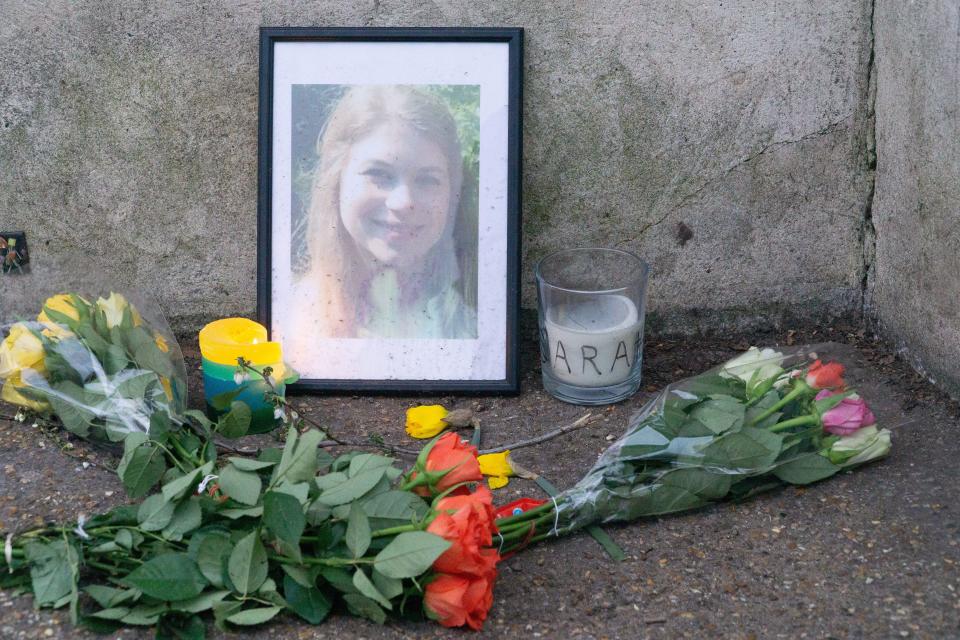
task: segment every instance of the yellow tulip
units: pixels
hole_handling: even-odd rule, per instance
[[[509,477],[515,475],[514,471],[510,463],[509,456],[510,450],[501,452],[477,456],[481,472],[488,477],[488,484],[491,489],[496,489],[507,485],[509,481]]]
[[[43,412],[49,410],[49,404],[43,401],[37,401],[27,398],[18,391],[26,386],[22,381],[20,372],[18,371],[6,381],[0,393],[0,399],[10,403],[26,407],[38,412]]]
[[[17,323],[11,326],[9,335],[0,344],[0,379],[6,379],[18,374],[20,370],[30,368],[40,372],[44,371],[44,351],[42,343],[30,330],[24,323]]]
[[[448,424],[443,420],[448,414],[446,409],[440,405],[412,407],[406,411],[406,431],[412,438],[425,439],[432,438],[445,429]]]
[[[129,308],[134,326],[139,326],[142,321],[140,315],[134,306],[129,303],[123,295],[112,291],[109,298],[105,299],[101,297],[97,299],[97,307],[104,313],[108,328],[118,327],[122,322],[125,310]]]

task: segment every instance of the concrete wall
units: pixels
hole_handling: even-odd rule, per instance
[[[792,0],[499,1],[495,3],[374,0],[367,2],[117,2],[105,0],[3,1],[0,23],[0,227],[27,230],[33,251],[33,284],[0,281],[3,304],[59,273],[99,267],[154,291],[178,328],[191,328],[212,317],[253,313],[255,302],[257,47],[259,25],[370,26],[510,25],[526,27],[524,126],[524,306],[533,307],[532,264],[550,250],[573,245],[614,245],[637,251],[654,265],[651,298],[655,329],[671,331],[763,324],[789,318],[808,322],[861,311],[864,267],[861,238],[872,185],[869,152],[872,127],[867,81],[871,44],[869,0],[799,3]]]
[[[960,6],[953,0],[877,0],[875,16],[876,46],[876,140],[878,157],[872,219],[877,241],[870,277],[868,306],[883,332],[897,340],[917,366],[955,393],[960,394],[960,281]]]

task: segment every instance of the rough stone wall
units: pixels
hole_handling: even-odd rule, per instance
[[[524,123],[524,306],[533,307],[532,264],[550,250],[576,245],[614,245],[633,250],[652,263],[651,306],[654,330],[677,331],[763,324],[799,318],[810,322],[861,311],[863,287],[862,227],[871,189],[868,82],[871,44],[869,0],[799,3],[791,0],[538,2],[505,0],[493,3],[374,0],[367,2],[116,2],[105,0],[4,0],[0,22],[0,228],[26,229],[33,249],[34,274],[16,285],[0,280],[2,305],[56,274],[97,268],[153,291],[176,326],[187,330],[213,317],[252,313],[255,306],[257,67],[258,26],[521,26],[526,28]]]
[[[878,0],[875,13],[876,49],[876,140],[877,150],[876,191],[871,215],[876,237],[875,256],[872,261],[868,300],[869,308],[883,332],[897,340],[918,367],[955,393],[960,394],[960,281],[960,5],[949,0]]]

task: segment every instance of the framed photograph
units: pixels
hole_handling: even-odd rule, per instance
[[[258,250],[258,318],[283,346],[285,360],[302,376],[290,391],[517,393],[520,236],[521,70],[522,29],[509,28],[261,28],[260,59]]]

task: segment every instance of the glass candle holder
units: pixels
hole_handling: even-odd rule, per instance
[[[282,396],[285,390],[284,383],[285,373],[280,342],[269,342],[267,329],[262,325],[246,318],[228,318],[215,321],[206,325],[199,334],[207,414],[214,419],[221,413],[211,403],[212,399],[221,394],[243,388],[235,399],[245,403],[251,408],[252,418],[249,433],[262,433],[272,430],[279,422],[274,416],[274,407],[264,399],[269,387],[262,377],[246,369],[249,378],[237,384],[234,376],[238,371],[238,358],[242,357],[259,371],[268,366],[272,368],[271,379],[274,383],[276,393]]]
[[[617,402],[634,394],[640,385],[646,291],[649,269],[645,262],[633,254],[623,250],[599,248],[579,248],[558,251],[543,258],[536,267],[541,358],[544,389],[560,400],[581,405],[597,405]]]

